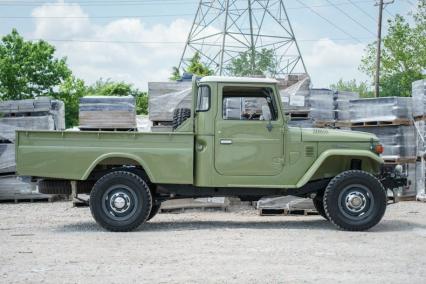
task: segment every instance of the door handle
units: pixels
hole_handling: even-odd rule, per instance
[[[233,143],[232,140],[228,139],[220,139],[220,144],[227,145],[229,145]]]

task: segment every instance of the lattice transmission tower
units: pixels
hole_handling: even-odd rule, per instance
[[[178,67],[180,71],[185,71],[193,55],[198,52],[201,58],[202,63],[212,69],[216,75],[231,75],[230,63],[237,58],[244,57],[254,74],[257,69],[258,60],[262,50],[273,54],[273,61],[271,70],[267,75],[272,77],[281,78],[288,74],[307,73],[307,71],[288,16],[283,0],[200,0],[195,17],[187,39],[185,47]]]

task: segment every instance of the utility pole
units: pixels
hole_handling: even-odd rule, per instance
[[[380,87],[380,75],[381,55],[381,48],[382,28],[382,20],[383,10],[386,4],[391,4],[395,1],[394,0],[387,2],[382,1],[384,0],[379,0],[379,3],[376,3],[376,6],[379,6],[378,24],[377,35],[376,59],[376,63],[375,82],[375,97],[379,97]]]

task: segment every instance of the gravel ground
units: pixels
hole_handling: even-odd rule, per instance
[[[180,214],[160,214],[135,232],[125,233],[112,233],[104,231],[93,220],[88,208],[72,208],[69,202],[54,203],[0,204],[0,283],[40,282],[57,283],[215,283],[277,283],[288,282],[292,283],[309,282],[424,283],[426,272],[426,204],[413,202],[400,203],[389,207],[384,219],[379,225],[367,232],[345,232],[336,230],[330,223],[317,216],[287,216],[261,217],[253,210],[239,210],[235,212],[188,212]]]

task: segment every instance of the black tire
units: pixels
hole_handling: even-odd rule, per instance
[[[317,195],[313,200],[313,203],[315,208],[319,214],[321,216],[327,220],[329,220],[329,219],[326,213],[324,208],[323,197],[323,191],[322,193]]]
[[[154,205],[153,205],[150,213],[146,221],[148,221],[152,219],[153,217],[157,215],[160,209],[161,205],[162,204],[156,204]]]
[[[323,198],[324,209],[330,221],[336,226],[341,229],[351,231],[362,231],[367,230],[379,223],[385,213],[387,205],[387,197],[386,192],[379,180],[369,173],[357,170],[351,170],[341,173],[332,179],[325,190]]]
[[[38,182],[38,190],[40,193],[54,195],[72,195],[72,190],[70,181],[66,180],[42,180]],[[77,194],[89,194],[94,186],[94,181],[88,180],[86,181],[77,181]]]
[[[172,124],[173,128],[174,129],[178,128],[181,124],[191,116],[191,110],[187,108],[178,108],[173,111],[173,120]]]
[[[130,231],[135,229],[148,219],[152,206],[152,198],[150,190],[146,182],[139,176],[128,171],[114,171],[103,176],[96,182],[90,196],[90,206],[91,212],[96,222],[104,228],[110,231],[123,232]]]

